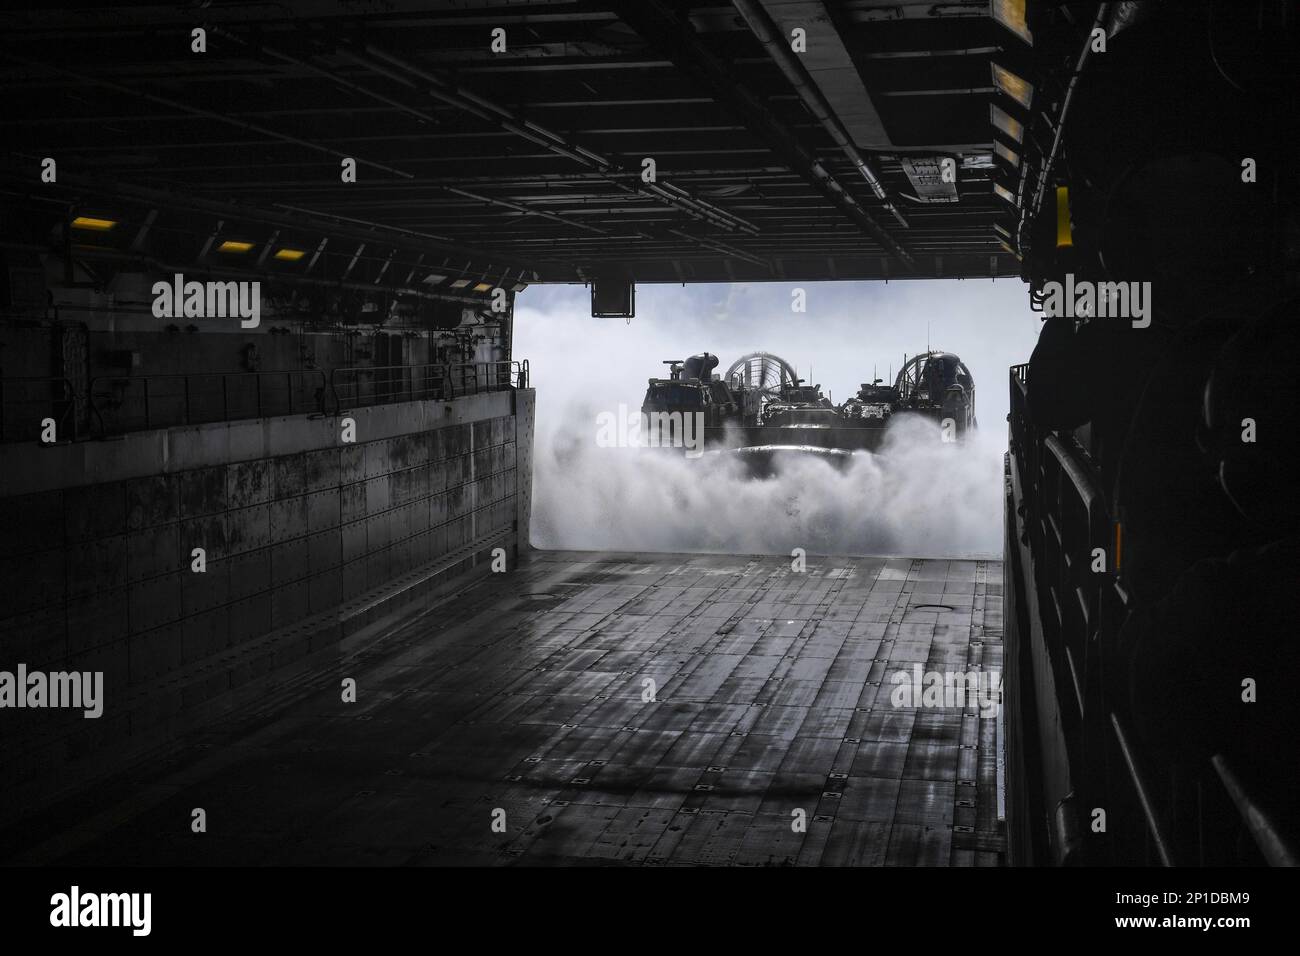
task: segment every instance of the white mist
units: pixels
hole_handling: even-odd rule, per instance
[[[584,287],[533,287],[516,304],[514,355],[529,359],[538,394],[535,439],[532,543],[538,548],[787,554],[797,546],[811,553],[929,557],[1001,557],[1003,529],[1003,455],[1006,446],[1007,368],[1027,358],[1041,323],[1029,309],[1023,284],[1003,283],[807,283],[808,314],[790,315],[790,284],[637,288],[638,316],[631,321],[590,318]],[[874,453],[859,452],[843,471],[815,458],[788,462],[775,478],[753,479],[714,454],[693,460],[666,448],[598,447],[596,422],[624,404],[638,409],[649,377],[665,375],[661,362],[706,350],[721,356],[720,372],[744,352],[761,349],[782,355],[841,402],[875,374],[882,378],[926,345],[928,323],[930,345],[958,353],[975,375],[980,429],[959,443],[942,443],[937,425],[908,416],[891,424],[884,445]]]

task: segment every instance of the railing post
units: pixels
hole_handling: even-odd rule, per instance
[[[79,440],[79,421],[76,412],[76,397],[71,383],[66,377],[62,381],[64,388],[65,397],[64,399],[67,403],[64,414],[65,418],[71,417],[73,441]]]

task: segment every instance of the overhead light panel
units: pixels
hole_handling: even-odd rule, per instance
[[[996,154],[1014,168],[1018,168],[1020,164],[1020,155],[1015,151],[1006,146],[1000,142],[995,142],[994,147]]]
[[[917,198],[924,202],[935,203],[955,203],[959,200],[955,178],[945,177],[943,163],[948,157],[933,156],[935,157],[905,157],[900,160],[903,169],[909,179]]]
[[[990,0],[990,14],[995,21],[1018,36],[1027,44],[1033,46],[1033,38],[1028,26],[1026,7],[1026,0]]]
[[[306,251],[287,247],[278,249],[274,254],[274,258],[281,261],[292,262],[298,261],[304,257]]]
[[[999,183],[994,183],[993,187],[996,194],[1009,203],[1016,206],[1016,199],[1015,194]]]
[[[1018,143],[1022,141],[1024,129],[1021,122],[1008,114],[998,106],[990,104],[990,115],[991,121],[995,128],[1011,139]]]
[[[1026,109],[1030,108],[1034,92],[1034,85],[1007,69],[995,63],[991,63],[993,81],[995,86]]]
[[[1003,239],[1009,241],[1011,238],[1011,233],[1006,227],[999,223],[994,223],[993,226],[994,231]]]
[[[453,289],[462,289],[470,285],[472,280],[461,278],[463,279],[458,279],[452,282],[450,287]]]
[[[222,242],[218,248],[219,252],[226,253],[241,254],[246,253],[252,249],[254,244],[250,242],[227,240]]]
[[[92,217],[78,216],[72,220],[71,225],[73,228],[91,231],[104,232],[111,231],[118,223],[113,220]]]
[[[479,293],[486,292],[492,289],[493,287],[491,283],[481,282],[475,285],[472,291]]]

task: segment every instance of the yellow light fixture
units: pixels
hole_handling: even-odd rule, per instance
[[[224,253],[232,253],[241,254],[250,251],[253,247],[253,243],[249,242],[230,240],[226,240],[218,247],[218,251]]]
[[[999,141],[994,143],[994,149],[996,154],[1008,163],[1014,168],[1019,168],[1020,162],[1020,158],[1019,154]]]
[[[991,104],[990,109],[990,116],[992,124],[1001,132],[1018,143],[1022,142],[1023,134],[1023,126],[1020,121],[1011,116],[999,107]]]
[[[71,225],[74,228],[91,231],[106,232],[111,230],[116,226],[117,222],[113,220],[92,217],[78,216],[72,220]]]
[[[281,261],[294,262],[298,261],[304,257],[306,251],[290,248],[280,248],[274,254],[274,258]]]
[[[1034,92],[1033,85],[1021,77],[996,63],[991,63],[993,81],[996,87],[1026,109],[1030,107]]]
[[[480,282],[473,287],[473,291],[477,293],[487,292],[493,288],[490,283]]]
[[[1068,191],[1068,186],[1057,186],[1056,192],[1057,231],[1056,242],[1057,248],[1072,247],[1072,231]]]
[[[999,183],[994,183],[994,192],[1000,197],[1013,205],[1017,204],[1015,195]]]
[[[990,13],[993,19],[1007,29],[1014,33],[1032,47],[1033,38],[1027,22],[1026,0],[990,0]]]

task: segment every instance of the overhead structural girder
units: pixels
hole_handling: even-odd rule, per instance
[[[759,99],[735,79],[731,71],[705,45],[690,23],[680,18],[666,0],[639,0],[620,9],[620,15],[641,37],[674,62],[677,67],[703,80],[717,100],[733,111],[755,135],[778,155],[787,166],[816,188],[825,198],[913,273],[922,272],[915,259],[843,185],[779,118]]]
[[[424,92],[444,103],[467,111],[567,158],[576,160],[599,174],[607,176],[623,171],[610,159],[566,141],[561,135],[536,124],[516,117],[507,109],[471,92],[456,89],[452,84],[371,45],[366,52],[384,61],[384,67],[372,62],[353,49],[341,49],[344,55],[359,65],[409,87],[414,76],[431,85]],[[609,178],[619,189],[631,195],[645,195],[719,228],[757,233],[754,225],[667,182],[645,184],[638,188]],[[363,95],[413,116],[423,122],[438,125],[437,118],[417,105],[382,93],[367,86],[350,81],[318,63],[291,55],[262,43],[244,39],[220,28],[214,28],[214,32],[238,43],[255,48],[266,56],[313,72]],[[572,219],[511,201],[443,186],[448,193],[564,224],[579,230],[602,234],[606,231]],[[733,255],[759,265],[767,266],[763,260],[716,240],[709,241],[674,230],[674,235],[726,255]],[[403,70],[413,76],[401,76]]]
[[[577,143],[546,127],[517,115],[509,109],[372,44],[367,44],[360,49],[342,48],[340,52],[358,64],[399,83],[421,91],[433,98],[477,117],[596,172],[625,194],[649,197],[711,227],[740,235],[754,235],[760,231],[753,223],[662,179],[650,182],[626,175],[629,171],[614,160]],[[675,230],[672,234],[716,252],[767,267],[765,260],[717,239],[706,238]]]
[[[772,40],[780,43],[768,51],[821,123],[832,122],[839,126],[850,144],[869,149],[886,149],[894,146],[866,87],[823,0],[733,0],[734,5],[746,23],[765,46]],[[805,49],[797,55],[792,51],[790,39],[795,28],[805,31]]]

